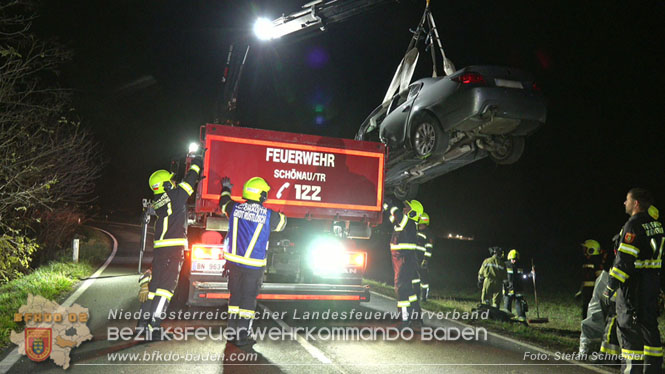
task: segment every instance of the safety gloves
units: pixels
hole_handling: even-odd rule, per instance
[[[232,190],[233,184],[231,184],[231,181],[229,177],[224,177],[221,179],[221,183],[223,188],[227,188],[230,190]]]
[[[145,302],[148,298],[149,292],[149,283],[151,279],[152,274],[150,269],[147,270],[147,271],[143,273],[139,279],[139,286],[138,298],[141,303]]]

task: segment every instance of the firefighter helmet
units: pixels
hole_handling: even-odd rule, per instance
[[[424,224],[429,227],[430,221],[429,215],[425,212],[423,212],[420,217],[419,221],[417,222],[420,224]]]
[[[519,260],[520,256],[519,252],[515,249],[511,249],[509,253],[508,254],[507,259],[509,260],[516,259],[514,260]]]
[[[412,200],[410,201],[406,200],[405,203],[411,210],[409,211],[408,216],[411,219],[417,222],[419,221],[420,217],[423,213],[424,209],[422,204],[418,201],[416,200]]]
[[[659,210],[653,205],[651,205],[648,209],[648,213],[654,220],[658,220],[659,216]]]
[[[599,241],[598,243],[596,240],[589,239],[587,240],[581,244],[584,249],[584,253],[589,256],[598,255],[601,253]]]
[[[172,181],[174,174],[162,169],[163,170],[158,170],[153,173],[152,174],[149,179],[149,187],[153,190],[154,194],[160,194],[174,187],[174,183]]]
[[[249,200],[261,202],[265,201],[267,198],[267,194],[270,189],[270,187],[264,179],[260,177],[253,177],[244,184],[242,196],[244,199]]]

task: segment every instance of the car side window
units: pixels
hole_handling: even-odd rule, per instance
[[[419,83],[413,84],[409,87],[408,97],[407,100],[411,100],[415,98],[423,86],[423,85],[420,81]]]
[[[395,95],[391,101],[390,107],[388,111],[388,113],[390,113],[396,108],[403,104],[406,100],[408,95],[409,90],[405,90],[400,93]]]

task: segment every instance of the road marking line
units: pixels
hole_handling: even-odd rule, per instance
[[[105,263],[79,287],[73,294],[68,297],[62,305],[66,307],[71,306],[86,289],[90,287],[97,277],[99,277],[107,267],[113,259],[117,251],[118,243],[116,238],[112,234],[105,230],[93,227],[93,228],[98,230],[110,236],[113,241],[113,249],[111,255],[107,259]]]
[[[487,334],[494,337],[498,339],[502,339],[514,344],[533,350],[539,351],[546,354],[550,356],[550,357],[555,356],[555,353],[545,349],[535,346],[504,336],[495,333],[487,330]],[[564,359],[560,361],[565,361],[571,364],[576,366],[580,366],[593,371],[604,374],[613,373],[615,372],[603,370],[595,366],[581,362],[570,360]],[[447,319],[448,322],[454,324],[458,324],[465,327],[473,328],[473,326],[456,320]],[[371,294],[389,299],[397,301],[394,298],[378,293],[374,291],[370,291]],[[424,309],[421,310],[431,313],[435,313]]]
[[[296,341],[311,355],[317,359],[324,364],[329,365],[335,368],[338,372],[346,374],[347,372],[340,367],[336,364],[330,359],[320,350],[303,338],[298,334],[296,334]],[[292,330],[292,328],[288,325],[281,319],[271,318],[284,330]],[[264,305],[261,305],[268,314],[271,315],[273,314],[271,310]]]
[[[99,275],[103,272],[113,259],[117,251],[118,243],[115,237],[107,231],[91,226],[94,229],[101,231],[110,236],[113,241],[113,249],[111,254],[103,265],[92,275],[71,295],[67,298],[61,306],[67,307],[71,306],[86,289],[89,288]],[[18,346],[16,349],[11,351],[0,363],[0,374],[6,374],[11,368],[22,356],[18,353]]]

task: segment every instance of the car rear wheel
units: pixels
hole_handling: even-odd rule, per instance
[[[525,148],[525,138],[521,136],[514,136],[510,137],[505,137],[502,142],[497,142],[497,146],[490,153],[490,158],[496,163],[500,165],[505,165],[512,164],[518,161],[523,153]]]
[[[415,152],[418,157],[424,158],[444,152],[447,146],[447,139],[444,134],[438,121],[431,115],[427,113],[422,113],[414,120],[412,127],[413,128],[412,145]]]

